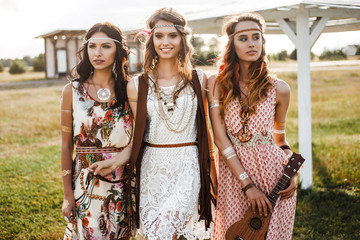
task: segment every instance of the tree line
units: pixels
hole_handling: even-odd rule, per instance
[[[26,56],[21,59],[0,59],[0,72],[6,71],[5,70],[5,68],[9,68],[8,70],[10,74],[19,74],[24,73],[28,70],[26,69],[32,68],[32,71],[36,72],[40,72],[45,71],[45,57],[43,53],[42,53],[35,57]]]

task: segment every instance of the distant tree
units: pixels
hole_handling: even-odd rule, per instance
[[[19,59],[16,59],[12,61],[10,65],[10,69],[9,70],[10,74],[20,74],[26,72],[26,66],[25,62]]]
[[[207,53],[206,58],[208,65],[214,64],[212,63],[214,62],[210,60],[213,60],[219,56],[219,53],[216,51],[210,51],[208,52]]]
[[[319,57],[320,60],[340,60],[347,59],[347,54],[343,52],[340,50],[336,50],[330,51],[332,50],[327,50],[325,49],[321,54]]]
[[[24,56],[22,60],[28,65],[26,66],[33,66],[33,58],[32,58],[29,56],[25,56],[25,58]]]
[[[4,71],[4,67],[2,63],[0,61],[0,72],[3,72]]]
[[[284,61],[288,58],[288,54],[286,50],[283,50],[278,53],[278,57],[279,61]]]
[[[45,70],[45,58],[43,53],[41,54],[40,54],[36,57],[34,58],[33,63],[33,70],[36,72],[40,72]]]
[[[10,66],[12,59],[0,59],[0,61],[3,65],[5,67],[10,67]]]
[[[291,53],[290,52],[289,58],[293,60],[297,60],[297,52],[295,48]],[[316,55],[312,52],[310,52],[310,56],[311,60],[313,60],[315,56]]]
[[[195,50],[196,55],[197,54],[202,51],[202,48],[205,44],[204,39],[200,36],[193,36],[191,40],[191,42]]]
[[[290,52],[289,58],[293,60],[297,60],[297,52],[295,48],[291,53]]]
[[[360,45],[357,46],[357,50],[355,54],[356,55],[360,55]]]
[[[278,61],[278,55],[273,53],[274,54],[267,54],[267,59],[268,57],[269,61]]]
[[[199,54],[195,53],[193,56],[193,64],[200,66],[207,65],[207,59],[204,53],[205,52],[200,52]]]

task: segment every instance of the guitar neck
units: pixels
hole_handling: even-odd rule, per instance
[[[275,187],[272,191],[267,197],[271,203],[272,205],[272,207],[274,207],[279,196],[278,192],[285,189],[287,186],[291,178],[284,174],[280,179]]]

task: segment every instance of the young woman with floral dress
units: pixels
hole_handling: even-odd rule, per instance
[[[125,187],[123,180],[129,171],[127,164],[130,157],[133,128],[133,117],[127,99],[126,87],[128,79],[128,70],[127,61],[128,51],[120,29],[109,23],[98,23],[87,31],[84,44],[78,52],[79,62],[75,70],[75,79],[65,86],[63,91],[61,109],[62,141],[62,151],[61,158],[64,198],[62,209],[63,216],[68,223],[64,239],[120,239],[128,237],[130,229],[131,201],[126,192],[130,190]]]

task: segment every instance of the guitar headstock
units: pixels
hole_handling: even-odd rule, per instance
[[[293,153],[285,167],[284,174],[285,174],[290,177],[294,176],[301,166],[305,160],[301,155],[294,152]]]

